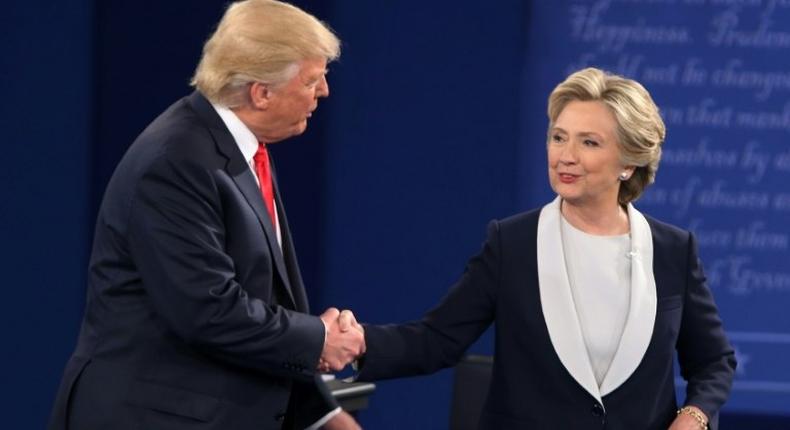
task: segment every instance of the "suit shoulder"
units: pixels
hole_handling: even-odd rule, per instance
[[[505,230],[529,228],[531,226],[537,229],[537,224],[542,208],[538,208],[512,215],[498,221],[499,228]]]
[[[650,227],[655,242],[656,242],[660,245],[669,246],[673,245],[677,246],[679,245],[684,247],[688,244],[691,234],[690,232],[671,224],[659,220],[648,215],[644,215]]]
[[[541,209],[534,209],[532,210],[515,214],[500,220],[493,221],[489,226],[489,235],[493,233],[495,228],[500,238],[507,244],[511,244],[528,243],[532,241],[537,231],[537,225]]]
[[[188,142],[200,137],[205,138],[209,135],[209,131],[207,127],[200,118],[183,99],[172,105],[152,122],[140,135],[140,139],[153,138],[160,141],[173,142]]]
[[[196,161],[216,154],[216,150],[211,133],[208,127],[189,105],[185,99],[181,99],[173,104],[149,124],[135,140],[129,151],[140,151],[144,153],[149,153],[174,160],[191,160]]]
[[[146,174],[162,174],[173,178],[177,169],[182,173],[189,171],[201,177],[207,177],[205,173],[217,170],[225,165],[226,159],[220,155],[209,127],[187,102],[187,98],[182,98],[171,105],[147,126],[129,147],[116,168],[110,183],[113,190],[118,186],[130,189],[138,184],[138,180]]]

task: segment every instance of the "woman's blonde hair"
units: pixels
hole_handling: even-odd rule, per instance
[[[607,105],[616,118],[618,142],[621,154],[621,162],[627,166],[635,166],[634,172],[629,179],[621,182],[618,197],[619,203],[624,205],[637,199],[647,187],[654,182],[661,155],[661,147],[666,137],[666,129],[658,108],[645,88],[638,82],[594,68],[586,68],[572,74],[552,91],[548,104],[549,130],[553,127],[559,115],[570,101],[599,101]]]
[[[298,73],[297,63],[306,59],[320,58],[329,61],[337,59],[340,53],[340,41],[326,25],[311,15],[292,5],[275,0],[245,0],[230,5],[218,25],[217,29],[204,45],[202,57],[191,82],[211,102],[228,107],[235,107],[247,102],[246,86],[257,81],[273,85],[283,84]]]

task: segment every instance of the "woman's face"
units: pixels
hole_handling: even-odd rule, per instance
[[[549,132],[548,148],[549,178],[552,189],[569,204],[593,207],[604,207],[616,204],[620,184],[619,175],[626,170],[630,177],[631,169],[625,169],[620,160],[620,151],[617,139],[617,123],[614,115],[604,103],[597,101],[571,101],[562,110]]]

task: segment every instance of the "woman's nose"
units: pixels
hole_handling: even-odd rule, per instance
[[[573,141],[569,141],[567,144],[562,147],[559,160],[565,164],[572,164],[576,163],[577,159],[576,149],[576,145]]]

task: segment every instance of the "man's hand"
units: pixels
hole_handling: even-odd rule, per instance
[[[362,430],[362,429],[353,417],[345,411],[341,411],[341,412],[330,419],[323,427],[324,430]]]
[[[346,332],[352,329],[355,329],[362,333],[363,337],[363,347],[362,351],[360,355],[364,355],[366,348],[364,341],[364,327],[358,323],[352,311],[348,310],[342,310],[338,318],[338,324],[340,328],[341,332]]]
[[[328,308],[320,317],[326,327],[326,337],[324,347],[319,361],[318,370],[323,371],[339,371],[359,356],[365,352],[364,332],[353,327],[358,326],[352,312],[344,310],[342,314],[335,308]]]

